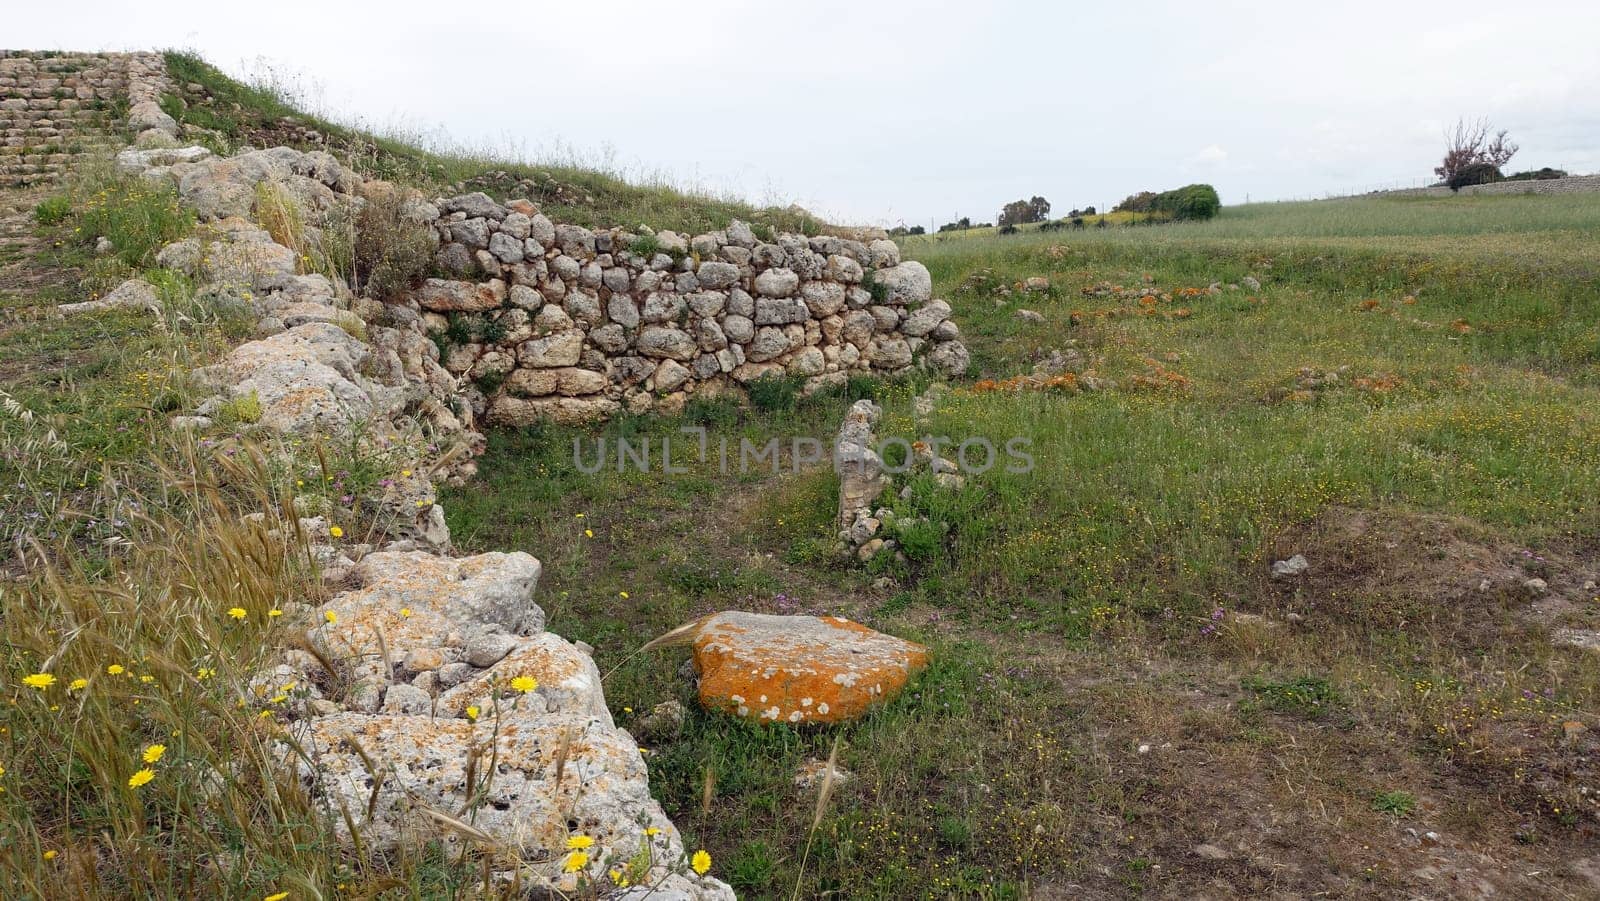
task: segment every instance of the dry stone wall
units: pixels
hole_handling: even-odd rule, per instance
[[[756,379],[774,375],[803,379],[806,393],[843,383],[851,373],[900,374],[919,364],[949,376],[964,373],[971,361],[947,302],[933,298],[930,274],[920,262],[903,261],[893,241],[782,234],[761,237],[746,223],[691,237],[668,231],[641,233],[555,224],[525,199],[502,204],[478,192],[438,201],[434,227],[439,243],[436,266],[454,277],[429,279],[416,293],[428,331],[445,339],[444,368],[469,381],[468,399],[490,425],[521,425],[543,417],[570,423],[604,418],[619,411],[675,413],[689,396],[737,393]]]
[[[1445,197],[1457,194],[1468,195],[1547,195],[1593,193],[1600,192],[1600,175],[1590,175],[1555,179],[1507,181],[1462,187],[1458,192],[1446,187],[1439,186],[1383,192],[1392,196],[1414,196]]]
[[[162,57],[154,53],[105,54],[29,52],[0,50],[0,189],[51,184],[81,160],[103,155],[124,144],[123,131],[131,129],[135,134],[153,129],[168,136],[176,135],[176,124],[159,109],[159,98],[168,85]]]

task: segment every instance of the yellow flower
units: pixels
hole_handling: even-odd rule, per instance
[[[143,761],[147,764],[153,764],[158,762],[167,750],[165,745],[161,744],[152,744],[145,749],[142,756]]]
[[[575,513],[575,518],[584,519],[587,514],[579,512],[580,513]]]
[[[107,674],[115,676],[123,674],[125,672],[125,668],[119,664],[112,664],[106,667]]]
[[[128,781],[129,788],[138,788],[152,781],[155,777],[155,773],[150,768],[145,768],[138,771],[131,776]]]
[[[243,607],[232,607],[227,612],[228,616],[237,620],[242,620],[246,618],[247,612]]]
[[[524,694],[531,692],[537,689],[538,683],[534,677],[528,676],[519,676],[512,679],[510,684],[513,689]]]
[[[42,856],[45,861],[49,861],[53,860],[57,857],[59,852],[55,848],[44,852]]]
[[[403,607],[400,611],[400,615],[405,618],[409,618],[412,614],[411,608],[407,607]]]
[[[289,892],[279,892],[265,897],[262,901],[285,901],[289,896]]]
[[[470,705],[465,709],[465,713],[469,721],[475,722],[479,716],[480,710],[476,705]]]
[[[566,842],[566,848],[570,850],[584,850],[594,846],[594,839],[586,835],[575,835],[569,837]]]
[[[608,874],[613,883],[621,887],[627,887],[628,883],[628,879],[622,871],[615,869],[611,869]]]
[[[592,529],[585,529],[584,532],[585,536],[589,538],[594,538],[594,533]]]
[[[43,690],[51,686],[56,682],[56,678],[52,674],[44,673],[40,673],[24,677],[22,681],[25,685],[41,690]]]
[[[272,608],[274,609],[269,610],[267,615],[271,618],[275,618],[279,617],[283,615],[283,610],[276,608]]]
[[[336,624],[338,620],[338,616],[336,612],[331,610],[325,612],[324,617],[325,621],[330,624]]]
[[[88,686],[88,679],[79,677],[71,682],[68,687],[71,691],[82,690]]]
[[[691,862],[691,867],[697,874],[702,875],[708,872],[712,865],[711,856],[703,849],[696,852],[693,856]]]
[[[340,526],[334,525],[328,529],[330,536],[337,539],[343,537],[344,531]]]
[[[402,477],[409,478],[412,474],[412,470],[408,469],[403,469],[401,473]]]
[[[589,855],[582,851],[575,851],[568,855],[563,866],[563,871],[567,873],[572,873],[583,869],[589,863]]]
[[[661,830],[657,827],[652,826],[645,829],[645,835],[648,837],[653,837],[659,834]]]
[[[153,675],[146,674],[138,676],[141,683],[146,684],[152,683],[155,679]],[[200,673],[202,679],[209,674],[207,670],[202,669]]]
[[[624,599],[628,599],[630,596],[627,591],[619,591],[620,598]]]

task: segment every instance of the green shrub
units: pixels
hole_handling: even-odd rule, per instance
[[[1180,188],[1159,193],[1144,191],[1131,195],[1115,208],[1112,212],[1151,213],[1167,213],[1174,220],[1205,220],[1217,215],[1221,208],[1220,198],[1214,188],[1207,184],[1192,184]]]
[[[66,220],[71,212],[71,199],[66,195],[56,195],[43,200],[35,207],[34,214],[36,221],[44,225],[54,225]]]
[[[709,398],[695,396],[686,403],[682,416],[684,420],[691,424],[717,428],[736,426],[742,417],[742,413],[735,399],[726,396]]]
[[[636,237],[630,241],[628,247],[629,251],[647,260],[661,251],[661,246],[658,238],[653,233]]]
[[[1543,167],[1537,170],[1532,170],[1515,173],[1504,177],[1504,181],[1520,181],[1560,179],[1569,177],[1568,171],[1547,167]]]
[[[1491,163],[1479,162],[1464,167],[1452,175],[1447,182],[1448,187],[1453,191],[1458,191],[1463,187],[1492,183],[1505,180],[1499,168]]]
[[[1324,678],[1310,676],[1304,676],[1285,681],[1276,681],[1255,677],[1246,678],[1242,682],[1242,687],[1255,694],[1263,706],[1274,711],[1297,714],[1311,719],[1323,715],[1340,702],[1338,691]]]
[[[1407,815],[1413,810],[1416,804],[1416,797],[1408,792],[1400,790],[1379,793],[1372,799],[1372,809],[1377,812],[1391,814],[1398,817]]]
[[[755,408],[764,412],[781,413],[791,412],[795,409],[803,380],[798,377],[783,375],[767,375],[751,382],[748,386],[750,401]]]
[[[227,426],[253,424],[259,422],[263,413],[261,402],[255,392],[234,397],[223,403],[217,408],[215,418],[218,423]]]
[[[372,192],[357,215],[351,230],[350,268],[353,272],[353,289],[374,299],[387,300],[421,284],[433,261],[432,235],[426,226],[407,217],[404,197],[399,190]]]
[[[1171,213],[1175,220],[1204,220],[1212,218],[1217,215],[1221,207],[1220,198],[1215,189],[1207,184],[1193,184],[1157,195],[1153,202],[1152,211]]]

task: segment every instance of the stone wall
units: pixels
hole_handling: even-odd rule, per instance
[[[136,132],[162,125],[161,119],[171,122],[157,104],[167,85],[163,59],[156,53],[104,54],[28,52],[0,50],[0,188],[52,184],[81,160],[104,155],[124,144],[123,132],[130,127]]]
[[[436,265],[454,278],[430,278],[416,293],[427,329],[441,340],[445,369],[468,380],[467,399],[490,424],[521,425],[543,417],[568,422],[602,419],[619,411],[675,413],[691,395],[737,394],[765,375],[801,378],[806,393],[844,383],[851,373],[900,374],[919,364],[952,376],[965,372],[970,359],[947,303],[933,298],[931,278],[922,263],[901,260],[898,247],[890,240],[783,234],[762,236],[737,220],[721,231],[694,236],[591,229],[553,223],[525,199],[503,205],[480,193],[439,200],[433,223],[439,243]]]
[[[1430,187],[1380,192],[1392,196],[1412,196],[1445,197],[1459,195],[1549,195],[1591,193],[1600,192],[1600,175],[1589,175],[1555,179],[1518,181],[1507,181],[1464,187],[1455,193],[1447,187]]]

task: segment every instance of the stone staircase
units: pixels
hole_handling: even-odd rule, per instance
[[[145,99],[158,99],[160,82],[165,80],[163,59],[155,53],[70,53],[0,50],[0,189],[53,185],[81,159],[108,155],[126,144],[129,137],[127,120],[130,104]]]

